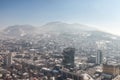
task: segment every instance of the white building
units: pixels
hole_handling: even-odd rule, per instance
[[[97,53],[96,64],[100,64],[99,65],[103,63],[103,55],[101,51],[99,50]]]
[[[12,63],[12,53],[9,53],[5,55],[4,59],[4,63],[6,67],[10,67]]]

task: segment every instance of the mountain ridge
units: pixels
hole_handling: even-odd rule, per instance
[[[115,36],[115,35],[105,32],[101,31],[98,29],[91,27],[90,27],[86,25],[75,23],[71,24],[62,22],[58,22],[59,21],[55,22],[50,22],[43,25],[39,27],[37,27],[30,25],[17,25],[9,26],[2,31],[3,33],[3,35],[13,37],[22,37],[27,35],[31,35],[31,36],[35,34],[38,34],[51,33],[49,34],[54,33],[52,34],[61,33],[59,34],[64,33],[69,33],[67,34],[75,33],[79,33],[86,32],[93,35],[94,36],[102,36],[106,35]]]

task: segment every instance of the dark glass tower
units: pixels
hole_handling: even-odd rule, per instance
[[[65,48],[63,51],[63,63],[64,67],[69,68],[73,68],[74,66],[74,60],[75,48],[67,47],[69,48]]]

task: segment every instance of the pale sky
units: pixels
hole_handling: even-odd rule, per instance
[[[99,29],[109,32],[119,35],[120,35],[120,0],[0,0],[0,27],[4,27],[19,24],[28,24],[32,25],[39,26],[48,22],[57,21],[59,21],[71,23],[78,23],[85,24],[96,27]]]

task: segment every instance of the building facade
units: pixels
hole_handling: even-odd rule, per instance
[[[74,60],[75,48],[72,48],[68,47],[70,48],[65,48],[63,51],[63,63],[64,67],[68,67],[66,68],[70,67],[68,68],[73,67],[74,67]]]
[[[103,55],[101,50],[100,49],[97,53],[96,60],[96,64],[100,65],[101,64],[103,63]]]

